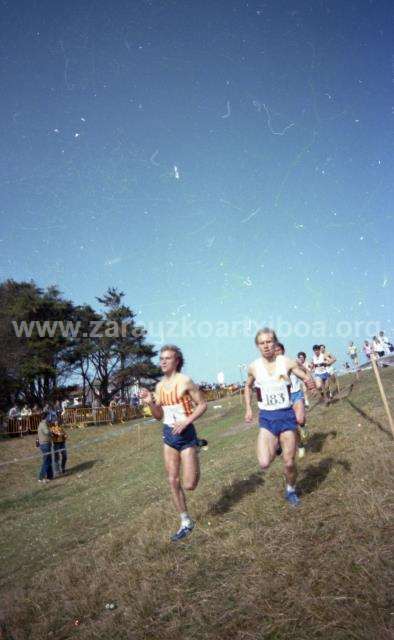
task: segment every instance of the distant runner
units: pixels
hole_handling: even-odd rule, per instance
[[[324,355],[326,363],[326,372],[328,373],[329,377],[327,384],[328,394],[330,400],[333,396],[331,389],[331,382],[335,385],[336,381],[336,373],[333,365],[336,361],[336,358],[331,353],[326,351],[325,345],[321,344],[320,347],[320,353]]]
[[[251,405],[252,388],[256,385],[259,411],[259,432],[257,444],[257,455],[260,466],[263,470],[267,469],[275,458],[278,442],[282,448],[286,489],[285,498],[292,506],[297,506],[301,502],[296,493],[295,485],[297,472],[295,462],[297,444],[296,440],[297,424],[295,413],[291,405],[289,372],[293,373],[304,382],[310,390],[314,390],[316,386],[312,378],[301,369],[296,363],[285,356],[275,354],[275,345],[278,341],[275,332],[269,328],[264,328],[256,334],[255,343],[262,355],[250,364],[245,389],[245,402],[246,406],[245,421],[252,422],[253,416]]]
[[[354,367],[358,367],[359,365],[358,356],[358,352],[357,348],[354,344],[353,341],[350,341],[349,344],[347,351],[351,359],[354,366]]]
[[[316,386],[320,392],[325,404],[328,404],[329,400],[329,392],[328,383],[330,374],[327,370],[327,367],[334,363],[336,360],[331,354],[327,354],[321,351],[321,345],[314,344],[313,349],[313,357],[312,361],[314,378],[315,378]]]
[[[158,420],[163,420],[164,461],[174,503],[180,515],[180,529],[170,537],[175,542],[184,538],[191,533],[195,525],[187,510],[184,489],[191,491],[197,487],[200,475],[199,460],[199,442],[193,422],[206,412],[207,404],[202,393],[189,377],[181,373],[184,362],[183,354],[179,348],[174,345],[164,345],[160,351],[160,364],[164,377],[157,383],[154,395],[147,389],[141,389],[140,396],[144,404],[149,406],[153,416]],[[180,477],[180,469],[182,463],[183,481],[181,486]]]
[[[292,371],[289,376],[291,384],[290,391],[290,398],[296,417],[298,428],[297,434],[298,448],[298,453],[300,458],[305,457],[306,428],[305,411],[305,402],[304,393],[301,387],[302,382]],[[277,355],[285,355],[285,349],[283,344],[278,342],[275,346],[275,351]],[[306,374],[307,370],[298,363],[296,363]]]
[[[300,351],[297,355],[296,361],[301,367],[302,368],[306,370],[306,372],[310,373],[312,368],[310,363],[307,359],[306,353],[302,351]],[[309,408],[309,400],[307,390],[305,385],[304,382],[301,382],[302,387],[304,394],[304,398],[305,406]]]

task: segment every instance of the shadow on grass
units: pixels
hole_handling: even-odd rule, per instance
[[[92,468],[97,462],[101,462],[101,460],[97,459],[93,460],[90,460],[79,464],[74,466],[67,469],[67,474],[65,475],[72,475],[74,474],[83,472],[88,470]]]
[[[337,435],[336,429],[326,433],[320,432],[313,433],[308,439],[306,446],[308,451],[315,453],[321,452],[323,448],[325,442],[327,438],[331,436],[332,439],[335,439]]]
[[[390,439],[392,437],[391,432],[384,427],[380,422],[376,420],[359,407],[353,402],[351,400],[347,399],[348,404],[360,415],[367,420],[372,424],[378,427],[380,431],[381,431],[387,435],[388,435]]]
[[[321,484],[325,480],[332,469],[336,465],[341,466],[347,473],[351,471],[351,466],[349,462],[345,460],[337,460],[331,457],[322,460],[316,465],[310,465],[304,469],[304,476],[297,484],[299,495],[303,495],[311,493],[318,489]]]
[[[254,473],[246,479],[237,481],[230,486],[223,489],[222,494],[218,500],[210,506],[208,513],[212,515],[218,515],[223,514],[231,510],[231,508],[245,496],[257,490],[258,487],[264,484],[262,474]]]

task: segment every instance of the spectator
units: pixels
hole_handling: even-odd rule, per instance
[[[41,420],[38,426],[37,436],[38,444],[43,456],[42,465],[39,474],[38,481],[41,483],[45,483],[48,481],[53,479],[52,458],[52,439],[51,432],[47,423],[47,412],[43,411],[41,415]]]
[[[37,414],[41,413],[41,409],[39,405],[37,404],[38,403],[34,404],[32,411],[32,414]]]
[[[8,417],[11,419],[13,419],[18,418],[19,414],[19,410],[16,404],[14,404],[9,411]]]
[[[63,427],[63,426],[56,424],[51,428],[52,442],[53,440],[54,457],[55,475],[65,474],[66,472],[67,453],[66,446],[67,435]],[[60,457],[61,459],[61,466],[60,463]]]
[[[111,423],[114,423],[116,420],[116,412],[117,402],[115,398],[112,398],[109,404],[110,417]]]
[[[59,425],[61,422],[62,411],[62,407],[60,402],[58,399],[55,403],[54,408],[54,410],[56,414],[56,420]]]
[[[64,416],[65,412],[69,405],[69,401],[67,398],[63,400],[61,404],[62,410],[62,416]]]
[[[31,410],[28,406],[29,405],[24,405],[24,406],[21,411],[21,414],[20,414],[22,418],[28,417],[32,415],[32,411]]]
[[[92,413],[94,422],[96,422],[98,421],[98,417],[99,411],[101,404],[98,396],[95,395],[92,401]]]

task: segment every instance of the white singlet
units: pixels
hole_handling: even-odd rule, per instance
[[[290,373],[290,381],[291,383],[290,392],[293,393],[297,392],[301,390],[301,382],[299,378],[293,373]]]
[[[325,358],[324,354],[320,354],[319,356],[313,355],[313,363],[315,366],[314,373],[317,374],[321,374],[326,373],[326,368],[325,364],[324,366]]]
[[[290,383],[287,370],[285,356],[279,354],[275,361],[275,369],[272,375],[269,374],[262,358],[259,358],[252,363],[252,371],[254,374],[257,391],[258,406],[260,410],[265,410],[272,411],[292,407],[289,393]]]

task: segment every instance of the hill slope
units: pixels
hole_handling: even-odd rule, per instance
[[[2,617],[6,632],[15,639],[71,638],[98,639],[239,639],[246,640],[389,639],[392,620],[389,597],[392,588],[392,538],[389,534],[393,443],[372,373],[365,373],[346,398],[326,408],[318,406],[309,413],[310,440],[308,453],[299,465],[298,487],[302,495],[302,508],[293,510],[284,501],[280,458],[264,476],[258,468],[255,456],[256,428],[245,429],[239,397],[215,403],[199,423],[200,434],[209,439],[209,450],[201,453],[202,481],[196,492],[189,496],[190,511],[197,520],[197,528],[188,540],[175,546],[167,542],[178,523],[170,502],[162,465],[160,427],[154,422],[140,426],[91,428],[70,433],[70,474],[43,487],[35,479],[39,459],[0,467],[3,496],[1,501]],[[33,440],[29,438],[1,442],[1,461],[34,455]],[[383,370],[383,380],[392,405],[394,371]],[[115,603],[115,610],[105,609],[106,603]]]

